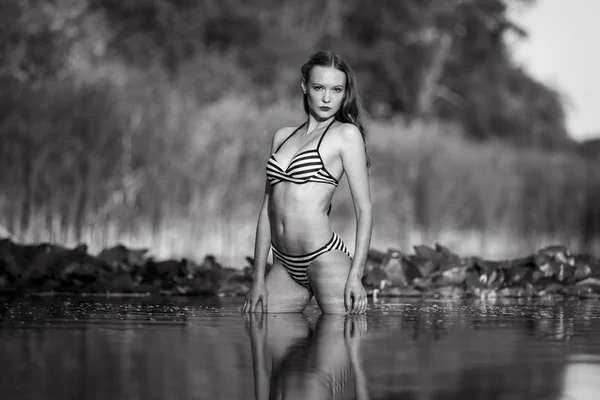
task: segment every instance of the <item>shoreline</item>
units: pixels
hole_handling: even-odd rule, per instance
[[[240,267],[225,267],[213,255],[207,254],[201,263],[186,258],[161,260],[147,255],[148,248],[129,248],[121,244],[104,249],[97,255],[90,255],[85,244],[69,248],[50,243],[20,244],[8,239],[0,239],[0,295],[14,297],[51,297],[55,296],[108,297],[235,297],[245,296],[252,283],[253,257],[245,257],[247,265]],[[600,299],[600,260],[588,254],[573,253],[564,245],[547,246],[528,256],[503,260],[489,260],[475,256],[462,257],[438,242],[434,246],[422,245],[413,246],[414,252],[408,253],[392,248],[384,252],[373,248],[369,252],[362,281],[368,296],[374,299],[385,298],[463,299],[470,298],[492,299],[497,298],[569,300],[568,299]]]

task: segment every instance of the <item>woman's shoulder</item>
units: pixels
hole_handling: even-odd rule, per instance
[[[278,144],[284,140],[292,134],[296,128],[294,127],[287,126],[277,129],[275,132],[272,139],[274,145]]]
[[[362,134],[358,126],[352,123],[341,123],[332,128],[332,137],[330,142],[332,146],[336,147],[338,152],[342,154],[355,154],[356,151],[362,151],[364,148],[364,142]]]
[[[358,126],[352,123],[340,123],[331,130],[334,131],[334,135],[338,137],[340,141],[341,140],[345,142],[358,140],[362,141],[362,135]]]
[[[276,139],[279,137],[287,136],[293,132],[297,127],[290,126],[286,126],[280,128],[275,131],[274,138]]]
[[[274,135],[273,136],[272,144],[273,148],[277,147],[278,146],[296,130],[296,128],[292,126],[285,126],[282,128],[280,128],[276,130]]]

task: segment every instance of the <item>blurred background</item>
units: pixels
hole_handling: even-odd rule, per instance
[[[117,243],[148,247],[153,255],[164,257],[184,256],[199,259],[210,253],[233,266],[242,266],[244,256],[252,254],[256,221],[265,183],[264,169],[273,133],[282,126],[299,125],[304,119],[300,94],[300,66],[317,49],[335,50],[355,69],[366,113],[374,209],[373,248],[409,250],[413,244],[439,242],[464,255],[505,258],[529,253],[546,244],[562,243],[574,250],[599,254],[600,212],[600,126],[593,111],[600,87],[590,67],[595,34],[589,29],[595,0],[580,0],[577,14],[559,0],[252,0],[1,0],[0,15],[0,224],[22,242],[50,241],[72,246],[85,241],[93,252]],[[332,224],[352,249],[356,216],[345,178],[333,198]]]

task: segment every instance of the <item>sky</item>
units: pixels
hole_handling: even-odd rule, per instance
[[[566,98],[567,128],[573,138],[582,139],[600,136],[600,46],[597,42],[600,38],[600,0],[537,0],[536,5],[526,9],[516,8],[512,10],[512,18],[528,31],[529,37],[513,44],[514,59],[528,70],[537,79],[558,89]]]

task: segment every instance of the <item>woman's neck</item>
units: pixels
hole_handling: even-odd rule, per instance
[[[311,115],[309,115],[309,118],[306,133],[304,134],[308,135],[315,131],[316,130],[323,128],[329,125],[335,118],[335,116],[333,116],[325,120],[318,120],[314,117]]]

